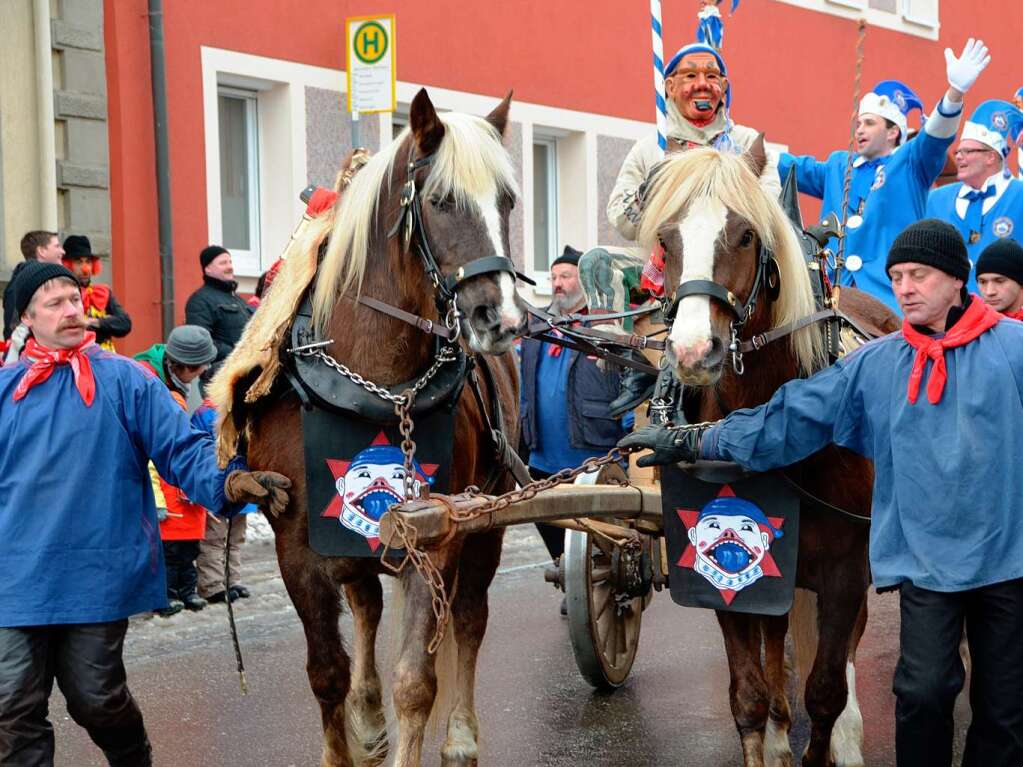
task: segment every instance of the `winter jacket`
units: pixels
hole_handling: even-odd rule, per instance
[[[217,350],[217,356],[212,367],[217,367],[221,361],[229,355],[240,338],[245,327],[254,310],[236,291],[237,283],[233,281],[223,281],[204,275],[204,284],[189,297],[185,310],[185,323],[204,327],[209,331]]]

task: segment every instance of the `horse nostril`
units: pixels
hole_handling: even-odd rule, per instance
[[[499,327],[500,321],[500,316],[497,310],[491,306],[478,306],[473,310],[472,317],[474,324],[480,329],[484,331],[494,331]]]
[[[705,356],[702,364],[709,369],[717,366],[723,362],[725,349],[723,342],[716,336],[711,339],[711,347],[709,351]]]

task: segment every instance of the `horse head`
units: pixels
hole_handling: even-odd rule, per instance
[[[515,290],[516,273],[510,260],[509,219],[517,194],[510,158],[501,143],[506,128],[511,100],[511,93],[485,118],[453,114],[438,115],[424,88],[411,103],[409,122],[410,141],[415,144],[414,156],[430,159],[426,168],[421,205],[424,235],[442,274],[453,293],[458,319],[471,347],[485,354],[505,353],[526,323],[524,304]]]
[[[703,147],[669,157],[655,168],[644,192],[640,240],[649,245],[660,243],[665,250],[665,290],[673,294],[669,315],[672,325],[665,352],[681,382],[702,387],[716,384],[729,361],[742,371],[730,347],[739,340],[813,312],[813,298],[795,235],[778,202],[764,192],[759,181],[767,162],[762,135],[745,154],[738,156]],[[792,335],[800,368],[811,369],[817,352],[812,338],[802,333]]]

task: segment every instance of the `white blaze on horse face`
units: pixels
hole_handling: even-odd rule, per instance
[[[713,272],[716,242],[726,223],[727,209],[721,202],[707,198],[700,198],[691,205],[679,225],[679,230],[683,246],[683,266],[680,284],[693,280],[713,280]],[[711,349],[712,335],[710,312],[710,299],[707,295],[685,296],[681,299],[670,336],[672,347],[679,365],[684,368],[694,368]]]
[[[501,302],[498,308],[502,330],[514,330],[522,324],[524,318],[521,311],[515,303],[515,280],[513,276],[504,272],[497,274],[497,282],[501,298]],[[507,255],[504,250],[500,213],[498,207],[497,191],[486,199],[476,200],[494,248],[494,255],[503,257]]]

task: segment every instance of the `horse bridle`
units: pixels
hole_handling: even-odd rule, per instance
[[[457,323],[462,316],[456,304],[456,294],[459,287],[465,282],[477,276],[489,274],[507,273],[531,285],[536,283],[516,270],[514,263],[506,256],[488,256],[475,259],[459,267],[454,274],[445,276],[430,246],[423,219],[421,195],[416,183],[416,175],[418,171],[429,166],[435,157],[432,153],[413,160],[415,149],[409,151],[407,178],[400,197],[401,211],[399,217],[389,232],[388,238],[402,232],[402,249],[406,254],[414,246],[423,264],[424,270],[434,288],[436,306],[447,327],[457,336]]]
[[[766,285],[772,298],[779,286],[780,274],[772,252],[760,241],[755,276],[750,292],[746,300],[742,301],[728,288],[712,280],[689,280],[681,283],[675,292],[665,316],[666,324],[671,324],[676,316],[681,300],[688,296],[707,296],[720,302],[732,312],[734,318],[730,324],[730,336],[729,351],[731,355],[733,368],[738,376],[744,373],[743,354],[743,345],[739,338],[739,334],[754,313],[762,288]],[[759,348],[754,341],[752,348]]]

